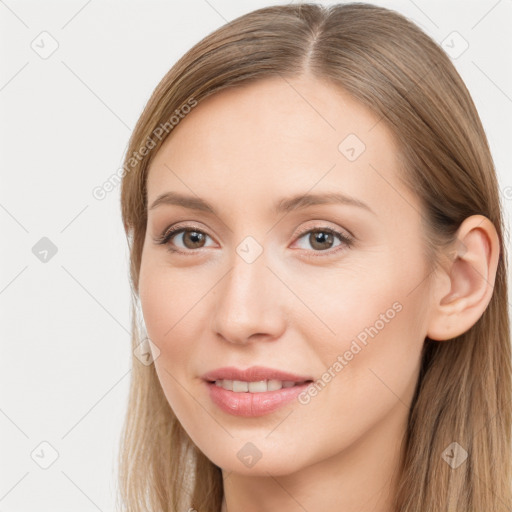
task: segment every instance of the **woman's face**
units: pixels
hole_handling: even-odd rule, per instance
[[[180,121],[153,160],[148,175],[148,222],[140,272],[140,300],[149,338],[161,352],[154,362],[166,399],[192,440],[211,461],[225,470],[248,474],[288,474],[337,454],[354,453],[372,438],[375,460],[379,460],[379,450],[401,440],[418,374],[422,346],[426,335],[429,310],[426,263],[422,246],[419,201],[397,179],[397,145],[381,120],[339,88],[313,78],[289,79],[273,78],[218,93],[202,102]],[[204,374],[227,367],[243,370],[256,366],[293,374],[292,382],[309,379],[314,383],[278,390],[287,376],[269,373],[227,376],[236,381],[234,391],[208,382]],[[295,196],[337,194],[351,200],[291,201]],[[189,207],[164,200],[151,207],[163,193],[189,197]],[[172,227],[182,228],[163,244],[156,242]],[[269,392],[267,383],[246,385],[242,381],[271,380]],[[199,206],[208,202],[213,212]]]

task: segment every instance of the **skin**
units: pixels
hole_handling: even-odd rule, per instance
[[[222,509],[231,512],[327,510],[391,512],[398,458],[419,369],[421,349],[426,336],[446,341],[471,328],[490,301],[500,248],[494,226],[483,216],[467,218],[458,232],[458,255],[450,257],[429,279],[421,234],[419,200],[397,180],[397,145],[384,123],[340,88],[307,75],[296,79],[273,78],[214,94],[194,108],[173,131],[151,163],[147,182],[149,206],[161,193],[171,191],[202,197],[215,207],[216,214],[163,204],[149,211],[140,275],[139,295],[148,335],[161,352],[154,362],[164,393],[176,416],[199,449],[223,471],[225,496]],[[227,414],[212,403],[200,375],[223,366],[249,367],[257,364],[320,378],[350,347],[356,337],[398,303],[401,308],[355,356],[305,405],[295,401],[268,415],[248,419]],[[368,204],[374,213],[352,205],[322,204],[276,217],[270,210],[276,200],[299,193],[342,192]],[[180,224],[206,233],[204,241],[195,246],[186,232],[175,235],[169,245],[188,254],[173,253],[154,241],[170,226]],[[298,234],[300,230],[330,228],[355,237],[350,247],[335,237],[316,246],[312,233]],[[337,146],[351,132],[367,146],[355,161],[349,161]],[[237,246],[250,234],[264,250],[254,262],[248,263],[236,253]],[[243,464],[236,454],[250,441],[262,456],[251,468]]]

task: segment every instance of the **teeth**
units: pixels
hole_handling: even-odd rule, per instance
[[[284,388],[293,387],[296,383],[292,381],[266,380],[251,382],[224,379],[215,381],[215,385],[224,389],[236,392],[247,392],[256,393],[270,391],[275,391]]]
[[[242,381],[233,380],[232,383],[232,390],[235,392],[245,392],[249,391],[249,383]]]
[[[268,390],[267,383],[265,380],[264,381],[252,382],[247,383],[247,390],[252,393],[264,392]]]
[[[283,386],[282,382],[278,380],[269,380],[267,381],[268,391],[272,391],[281,389]]]

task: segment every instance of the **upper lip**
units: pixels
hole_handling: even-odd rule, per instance
[[[292,381],[297,383],[312,380],[312,378],[308,376],[303,376],[275,369],[259,366],[253,366],[246,369],[241,369],[234,367],[225,367],[216,369],[207,373],[202,376],[203,379],[208,381],[227,380],[235,380],[251,382],[266,380]]]

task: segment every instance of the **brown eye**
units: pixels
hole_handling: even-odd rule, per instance
[[[179,252],[184,253],[189,252],[206,247],[206,242],[209,235],[198,229],[193,227],[175,227],[167,230],[157,241],[158,244],[167,245],[170,252]]]
[[[205,240],[206,235],[204,233],[197,231],[184,230],[183,232],[182,241],[186,248],[191,249],[195,249],[203,247]]]
[[[298,238],[299,244],[298,244],[301,249],[306,249],[311,253],[325,253],[330,254],[351,247],[353,242],[353,239],[347,235],[330,228],[324,227],[317,227],[319,228],[303,231]],[[303,239],[306,243],[305,245],[304,242],[300,243]]]
[[[308,241],[314,249],[322,250],[323,249],[330,249],[334,241],[334,237],[332,233],[325,231],[319,230],[315,230],[310,232]]]

